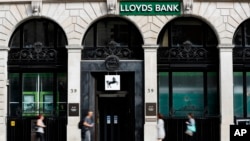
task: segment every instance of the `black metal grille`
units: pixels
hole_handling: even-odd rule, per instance
[[[249,63],[250,61],[250,48],[244,47],[236,47],[234,48],[233,49],[233,60],[234,64],[242,64]]]
[[[200,64],[207,64],[218,63],[218,49],[215,47],[211,48],[197,47],[183,46],[181,47],[160,47],[158,50],[158,64]]]
[[[194,137],[196,141],[220,141],[220,118],[218,117],[215,117],[211,118],[200,118],[202,119],[197,118],[196,121],[196,126],[197,130]],[[166,137],[164,141],[187,141],[187,135],[184,133],[186,129],[186,124],[184,123],[188,120],[186,119],[179,119],[173,118],[175,119],[166,119],[165,121]]]
[[[35,132],[32,128],[32,120],[35,120],[35,118],[24,118],[26,117],[20,118],[14,118],[8,117],[7,122],[7,131],[8,129],[7,140],[10,141],[36,141],[35,136]],[[66,141],[66,133],[67,135],[66,128],[67,122],[66,118],[61,117],[59,118],[51,117],[47,117],[44,122],[45,122],[46,127],[45,130],[45,140],[48,141]],[[14,122],[15,124],[12,123]]]
[[[82,54],[82,59],[85,60],[102,60],[106,58],[111,55],[115,55],[116,56],[120,58],[118,59],[125,60],[143,60],[143,48],[137,47],[130,48],[126,47],[84,47]]]
[[[40,64],[38,65],[45,64],[65,64],[67,61],[67,51],[65,47],[55,48],[48,47],[41,45],[43,44],[35,43],[34,45],[29,48],[11,48],[9,52],[8,59],[8,64],[11,65],[27,64],[31,65],[34,64],[32,65]]]

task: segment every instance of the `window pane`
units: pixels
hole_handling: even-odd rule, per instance
[[[207,75],[207,86],[208,102],[208,107],[207,111],[209,116],[218,115],[219,115],[219,105],[218,94],[218,90],[217,85],[218,87],[217,77],[217,73],[215,72],[208,72]]]
[[[22,99],[21,96],[19,89],[20,91],[20,75],[17,73],[10,73],[9,76],[9,95],[10,93],[9,105],[10,109],[9,110],[9,115],[14,116],[20,116],[21,112],[22,112],[21,109],[22,105],[21,107],[20,100]]]
[[[165,116],[168,116],[169,114],[169,76],[168,72],[160,72],[159,75],[159,112]]]
[[[23,84],[22,88],[23,102],[23,115],[26,116],[32,116],[42,113],[52,114],[53,110],[53,74],[51,73],[23,73],[23,80],[22,78]]]
[[[81,43],[83,43],[85,47],[92,47],[95,45],[98,47],[105,47],[111,42],[116,44],[116,46],[121,47],[132,47],[141,46],[143,43],[143,39],[142,41],[141,35],[136,27],[128,22],[122,19],[118,18],[106,18],[100,21],[99,21],[95,24],[88,30],[83,42]]]
[[[234,116],[239,117],[243,117],[243,73],[241,72],[234,72]]]
[[[39,91],[40,91],[38,75],[40,75],[37,73],[24,73],[23,76],[22,80],[23,84],[22,88],[23,102],[23,106],[22,111],[23,109],[23,115],[26,116],[30,116],[38,114],[37,108],[39,108],[37,104],[38,104],[39,98]]]
[[[171,31],[172,35],[172,45],[177,47],[181,45],[186,41],[190,41],[193,45],[194,46],[202,46],[203,42],[203,30],[201,22],[193,21],[189,20],[191,21],[177,21],[173,23]],[[197,34],[192,34],[195,33]]]
[[[26,48],[30,48],[35,44],[33,43],[40,42],[44,45],[45,45],[45,41],[44,36],[45,38],[43,26],[41,22],[28,22],[28,23],[24,25],[23,30],[23,37],[24,39],[23,43],[24,43],[23,47]]]
[[[14,33],[12,41],[10,47],[13,48],[19,48],[20,46],[20,29],[18,30]]]
[[[129,42],[129,29],[127,23],[126,23],[122,21],[112,21],[108,22],[99,22],[97,25],[97,33],[98,31],[97,38],[97,46],[107,46],[110,41],[114,41],[118,43],[119,46],[127,46]]]
[[[245,34],[246,38],[245,36],[245,43],[246,41],[245,45],[249,47],[250,45],[250,29],[248,25],[249,25],[249,22],[245,23],[247,24],[243,24],[246,25],[245,28]]]
[[[204,106],[203,89],[203,73],[201,72],[173,72],[173,106],[175,114],[175,116],[185,116],[190,112],[194,113],[197,116],[201,116],[203,113]]]
[[[248,77],[246,79],[247,83],[247,117],[250,117],[250,72],[247,72],[246,76]]]
[[[39,76],[40,85],[39,98],[39,103],[40,103],[39,107],[40,113],[46,113],[51,114],[53,111],[53,74],[51,73],[40,73]]]
[[[66,73],[60,73],[58,74],[57,75],[57,87],[58,85],[57,89],[58,93],[57,94],[58,99],[57,104],[57,111],[59,111],[59,116],[67,116],[67,77]]]
[[[242,35],[242,28],[240,27],[236,32],[236,33],[233,39],[233,43],[237,46],[242,46],[242,41],[243,43],[242,38],[243,38]]]

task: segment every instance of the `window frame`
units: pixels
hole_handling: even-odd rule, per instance
[[[208,99],[209,101],[208,94],[208,79],[207,77],[209,72],[213,72],[217,73],[216,80],[217,78],[217,83],[219,79],[219,75],[218,72],[212,69],[204,70],[200,69],[196,70],[178,70],[174,69],[170,70],[165,70],[165,69],[163,70],[158,70],[158,81],[158,83],[160,79],[159,78],[160,77],[159,73],[161,72],[168,73],[169,83],[168,81],[169,87],[169,93],[168,91],[169,97],[169,103],[168,107],[169,107],[168,111],[169,111],[168,115],[166,115],[164,116],[171,117],[179,117],[174,115],[173,106],[173,100],[174,102],[173,95],[173,83],[172,85],[173,80],[172,76],[173,72],[202,72],[203,76],[203,115],[200,116],[202,117],[216,117],[220,115],[219,103],[220,99],[219,88],[219,84],[218,82],[216,86],[217,88],[217,97],[216,95],[218,109],[215,114],[211,115],[208,114]],[[160,91],[159,89],[160,85],[158,85],[158,100],[160,96]],[[158,107],[160,107],[160,101],[158,104]],[[159,111],[160,113],[160,109],[158,109]]]

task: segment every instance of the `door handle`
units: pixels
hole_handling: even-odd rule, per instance
[[[114,124],[118,124],[118,116],[116,115],[114,115]]]

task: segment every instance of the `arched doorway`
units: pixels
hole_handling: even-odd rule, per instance
[[[20,140],[33,141],[35,140],[35,130],[34,125],[38,115],[43,114],[45,117],[45,123],[47,127],[45,131],[45,136],[47,141],[62,141],[66,139],[67,102],[67,51],[65,47],[67,43],[66,37],[62,29],[54,22],[47,19],[40,18],[38,19],[32,19],[23,23],[16,29],[11,38],[9,44],[10,49],[8,57],[8,76],[9,80],[8,99],[8,141]],[[16,123],[13,126],[9,123]]]
[[[249,125],[250,123],[250,96],[248,90],[249,92],[250,86],[249,88],[250,78],[250,65],[249,67],[250,59],[250,55],[249,57],[250,49],[250,40],[248,36],[249,36],[250,32],[250,28],[249,25],[250,21],[249,19],[240,24],[234,35],[233,42],[235,46],[233,50],[233,60],[234,80],[234,115],[236,124],[240,124]]]
[[[160,46],[158,50],[158,72],[159,92],[158,97],[159,105],[159,112],[165,115],[167,135],[167,140],[174,140],[183,141],[187,140],[187,136],[184,133],[186,129],[185,121],[187,120],[187,114],[192,113],[195,115],[197,131],[195,136],[196,140],[211,141],[218,141],[220,137],[220,122],[219,89],[218,76],[219,56],[217,48],[218,42],[214,33],[210,27],[205,23],[195,18],[187,17],[181,17],[173,20],[164,27],[159,36],[158,43]]]
[[[85,116],[85,113],[89,110],[95,111],[95,127],[93,131],[93,137],[97,141],[143,141],[143,135],[144,114],[143,109],[144,105],[143,88],[143,51],[142,46],[143,42],[142,37],[134,25],[126,20],[116,17],[107,17],[109,18],[104,18],[96,22],[90,27],[85,36],[83,42],[84,49],[82,53],[81,74],[81,116]],[[114,81],[116,86],[119,85],[119,88],[111,90],[104,86],[110,81],[107,78],[111,76],[115,80],[119,81]]]

